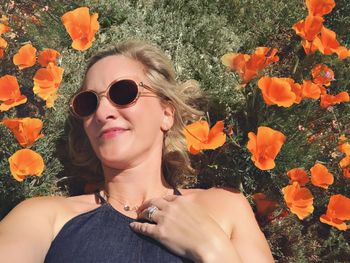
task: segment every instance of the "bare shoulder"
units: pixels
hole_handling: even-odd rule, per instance
[[[53,196],[47,196],[30,198],[23,201],[10,211],[8,215],[0,221],[0,258],[8,260],[5,262],[43,262],[52,241],[65,223],[73,217],[79,214],[92,209],[98,206],[94,201],[93,195],[84,195],[75,197]],[[24,253],[16,253],[21,250]]]
[[[60,203],[63,197],[34,197],[26,200],[18,204],[0,223],[0,258],[7,259],[7,262],[42,262],[51,243],[53,236],[53,226],[55,221],[55,217]],[[21,251],[24,253],[17,253],[17,251]]]
[[[0,226],[6,223],[12,219],[12,218],[17,217],[23,214],[27,215],[24,217],[38,217],[45,218],[49,220],[54,220],[55,210],[59,205],[65,198],[60,196],[41,196],[39,197],[35,197],[27,199],[21,202],[11,210],[9,214],[0,222]]]
[[[0,222],[5,222],[10,218],[19,214],[25,213],[30,216],[30,215],[44,217],[48,219],[54,219],[56,213],[63,207],[73,202],[68,201],[72,197],[56,196],[39,196],[37,197],[29,198],[21,202],[10,211],[10,213]]]
[[[41,228],[45,228],[48,234],[52,232],[52,228],[54,224],[57,213],[58,214],[66,199],[65,197],[59,196],[42,196],[40,197],[35,197],[24,200],[11,210],[7,216],[0,222],[0,230],[2,234],[5,231],[23,231],[27,227],[32,227],[36,225],[40,226]],[[18,226],[18,222],[21,222],[20,226]]]
[[[208,189],[191,189],[189,194],[195,196],[190,199],[195,199],[199,203],[208,210],[209,214],[213,215],[213,218],[220,222],[224,225],[229,227],[231,235],[239,225],[241,229],[241,222],[248,223],[252,224],[255,228],[259,229],[255,220],[255,216],[249,203],[246,197],[238,190],[234,188],[227,187],[217,188],[219,187],[215,187]]]
[[[208,189],[179,189],[184,196],[188,196],[189,198],[203,201],[206,205],[213,205],[223,209],[230,207],[231,208],[242,206],[246,206],[250,207],[249,203],[243,194],[238,190],[234,188],[226,187],[219,188],[217,187],[213,187]]]
[[[191,201],[199,205],[206,210],[206,211],[221,227],[224,230],[228,237],[231,237],[231,235],[235,226],[235,220],[239,214],[244,213],[244,209],[249,211],[250,206],[247,200],[244,196],[239,190],[232,188],[227,187],[221,188],[214,187],[209,189],[179,189],[183,196],[187,197]]]
[[[208,214],[216,221],[229,237],[232,243],[238,251],[243,262],[273,262],[273,258],[265,237],[256,220],[250,204],[247,199],[241,192],[236,189],[227,187],[223,188],[214,188],[216,187],[205,190],[201,189],[191,189],[189,192],[181,190],[184,192],[184,196],[188,195],[190,197],[207,210]]]
[[[22,231],[28,227],[31,227],[37,225],[42,229],[44,229],[51,241],[54,237],[54,229],[57,222],[62,216],[78,213],[93,208],[91,201],[90,203],[91,196],[84,195],[82,196],[69,197],[61,196],[43,196],[30,198],[23,201],[10,211],[8,215],[0,222],[0,233],[7,231]],[[21,222],[20,226],[18,228],[18,222]]]

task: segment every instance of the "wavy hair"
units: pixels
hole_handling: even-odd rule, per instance
[[[140,62],[144,66],[146,76],[149,80],[152,87],[160,94],[169,99],[174,108],[174,124],[171,129],[165,132],[162,155],[162,171],[167,182],[173,186],[184,186],[195,178],[195,172],[191,165],[188,154],[186,142],[183,132],[185,125],[199,119],[204,113],[195,107],[206,101],[199,87],[198,82],[191,80],[181,83],[177,82],[174,68],[165,53],[155,46],[139,41],[125,41],[92,56],[88,63],[84,77],[93,65],[100,60],[108,56],[121,55]],[[68,138],[69,153],[73,164],[85,169],[89,176],[85,178],[88,182],[102,183],[104,179],[100,160],[96,156],[85,133],[82,122],[83,121],[70,116],[69,121],[70,128]]]

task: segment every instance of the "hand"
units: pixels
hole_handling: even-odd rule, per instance
[[[204,254],[220,246],[221,242],[228,243],[229,239],[219,225],[199,206],[181,196],[169,195],[162,198],[157,198],[146,201],[138,210],[138,219],[145,219],[149,221],[148,214],[148,209],[151,205],[159,208],[152,216],[152,220],[155,224],[136,222],[130,224],[132,229],[140,233],[151,237],[157,240],[177,255],[191,259],[195,261],[203,261]]]

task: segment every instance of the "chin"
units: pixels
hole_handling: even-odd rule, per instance
[[[109,160],[103,159],[102,159],[101,163],[103,164],[101,165],[110,168],[112,168],[120,170],[124,170],[131,167],[131,165],[130,161],[123,159],[125,160],[120,160],[112,159],[114,160],[108,159]]]
[[[128,165],[133,158],[130,154],[130,149],[124,148],[125,147],[120,148],[120,146],[117,150],[116,148],[102,151],[99,151],[98,156],[102,164],[118,169],[122,169],[128,167]]]

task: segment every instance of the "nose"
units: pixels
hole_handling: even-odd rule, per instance
[[[108,100],[106,96],[101,96],[100,99],[100,101],[95,113],[95,117],[98,122],[103,122],[107,120],[108,119],[115,119],[119,116],[119,112],[117,108]]]

